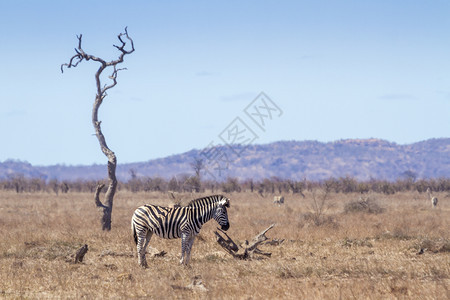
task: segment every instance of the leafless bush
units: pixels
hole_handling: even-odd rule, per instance
[[[328,226],[333,228],[337,228],[339,225],[334,215],[321,215],[319,219],[316,214],[312,212],[308,212],[300,215],[300,226],[302,227],[306,224],[313,224],[316,226]]]
[[[325,190],[312,190],[312,198],[310,204],[310,208],[312,212],[304,214],[300,217],[305,221],[312,221],[314,225],[318,226],[326,224],[335,223],[334,217],[329,216],[325,216],[325,211],[331,206],[327,203],[329,192],[326,188]]]
[[[302,195],[303,199],[305,196],[303,193],[303,191],[305,188],[306,184],[303,182],[288,180],[287,179],[287,184],[289,188],[292,192],[294,194],[298,194]]]
[[[384,210],[383,208],[379,206],[378,202],[374,199],[369,197],[360,197],[359,199],[346,204],[344,207],[344,212],[346,213],[363,212],[371,214],[379,214],[383,212]]]
[[[417,244],[417,250],[423,249],[425,251],[429,251],[433,253],[446,253],[450,252],[450,240],[446,239],[424,239]]]
[[[224,193],[239,192],[241,191],[241,187],[237,178],[232,178],[231,177],[227,178],[227,181],[222,184],[222,190]]]

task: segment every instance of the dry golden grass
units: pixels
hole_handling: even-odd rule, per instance
[[[232,199],[229,214],[231,226],[228,232],[232,238],[242,243],[275,222],[275,227],[266,234],[269,238],[286,239],[278,246],[262,245],[261,249],[272,253],[271,257],[263,260],[239,261],[226,254],[215,241],[215,220],[206,224],[195,242],[190,267],[179,266],[180,240],[164,240],[154,235],[149,246],[168,252],[165,257],[148,257],[149,268],[144,270],[138,267],[130,232],[130,219],[135,208],[145,203],[166,204],[170,202],[168,195],[155,193],[135,194],[120,191],[116,196],[113,214],[113,228],[111,232],[101,232],[99,222],[99,216],[94,206],[93,196],[89,194],[20,194],[0,192],[0,298],[56,298],[60,299],[101,298],[127,299],[132,298],[177,299],[195,298],[206,299],[394,299],[450,299],[450,200],[445,194],[439,195],[439,207],[433,210],[427,198],[416,193],[389,195],[374,194],[370,197],[385,210],[377,214],[362,212],[343,213],[345,205],[360,198],[355,194],[331,194],[326,203],[327,209],[321,219],[321,226],[316,226],[308,216],[311,211],[311,193],[304,199],[298,196],[285,195],[286,204],[279,207],[272,204],[272,197],[262,198],[254,194],[246,193],[227,195]],[[72,264],[71,257],[82,244],[88,244],[89,250],[81,264]],[[195,276],[200,276],[206,290],[186,288]],[[427,248],[423,254],[417,254],[421,248]]]

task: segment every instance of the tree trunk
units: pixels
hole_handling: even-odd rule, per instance
[[[103,214],[101,220],[101,225],[103,230],[111,230],[111,221],[112,215],[113,201],[117,186],[117,181],[115,173],[116,168],[117,164],[117,160],[115,155],[113,151],[107,146],[105,138],[101,130],[101,123],[98,119],[98,110],[102,102],[104,96],[100,94],[97,94],[93,109],[92,116],[92,122],[95,129],[97,138],[99,142],[102,151],[108,159],[107,169],[108,167],[108,187],[105,196],[105,204],[101,203],[98,198],[99,197],[98,193],[100,192],[104,185],[100,184],[98,185],[96,193],[95,200],[97,207],[101,209]],[[96,75],[96,79],[99,87],[100,85],[99,80],[99,76],[104,66],[102,66],[99,70]]]
[[[63,73],[63,67],[71,68],[76,66],[85,59],[86,61],[93,60],[101,64],[95,76],[97,91],[92,112],[92,121],[101,150],[108,159],[107,169],[108,167],[108,187],[105,196],[105,205],[100,201],[99,196],[100,192],[105,184],[99,184],[96,189],[94,197],[96,206],[102,211],[102,215],[101,222],[103,230],[111,230],[111,219],[112,215],[113,201],[117,186],[117,181],[115,173],[116,169],[117,161],[115,154],[108,147],[104,136],[101,130],[101,121],[98,121],[98,111],[103,100],[107,95],[107,90],[114,87],[117,83],[117,74],[121,69],[117,69],[116,65],[122,63],[125,55],[130,54],[135,51],[133,41],[128,35],[127,28],[125,28],[125,33],[119,33],[118,38],[121,44],[120,46],[114,45],[121,53],[118,59],[108,62],[98,57],[85,53],[81,46],[82,40],[82,35],[76,37],[79,41],[78,46],[75,50],[77,54],[72,57],[68,63],[60,65]],[[102,86],[100,79],[100,75],[106,68],[113,66],[113,72],[108,78],[112,80],[111,84]],[[123,37],[125,37],[131,44],[131,50],[125,50],[126,42]]]

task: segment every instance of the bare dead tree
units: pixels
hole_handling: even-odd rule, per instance
[[[316,195],[316,191],[313,190],[312,194],[311,207],[313,211],[313,215],[312,213],[314,224],[318,226],[322,224],[323,215],[328,208],[326,204],[328,198],[329,192],[326,188],[322,194],[322,195],[318,196]]]
[[[193,160],[195,161],[190,164],[194,171],[197,177],[200,178],[200,174],[202,169],[204,169],[204,164],[203,159],[197,158],[196,158]]]
[[[117,181],[115,173],[117,162],[116,156],[112,150],[107,146],[106,141],[101,129],[101,121],[98,120],[98,110],[104,99],[107,95],[107,91],[112,88],[117,84],[117,73],[125,68],[118,69],[116,66],[124,61],[124,56],[135,52],[133,40],[129,36],[125,26],[125,32],[117,35],[121,45],[112,45],[120,51],[118,59],[107,62],[101,58],[86,53],[82,48],[82,35],[77,36],[78,40],[78,48],[75,48],[76,55],[72,56],[69,62],[61,65],[61,72],[63,72],[64,67],[68,68],[75,67],[84,60],[88,61],[92,60],[101,64],[95,75],[96,84],[97,90],[95,100],[92,112],[92,122],[102,151],[108,160],[108,188],[105,195],[105,205],[99,199],[99,194],[104,185],[98,184],[95,194],[95,202],[97,207],[102,210],[103,214],[101,221],[103,230],[111,230],[111,219],[113,204],[113,200],[117,186]],[[109,67],[114,68],[109,78],[113,83],[102,85],[100,77],[103,71]],[[128,41],[132,45],[130,50],[125,49]]]
[[[205,167],[203,159],[197,158],[195,158],[193,162],[190,164],[193,169],[195,173],[194,187],[192,188],[194,188],[196,192],[200,192],[201,186],[201,181],[200,174],[202,170]]]

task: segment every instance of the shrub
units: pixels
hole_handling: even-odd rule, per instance
[[[379,214],[383,212],[385,210],[381,207],[380,207],[376,200],[368,198],[363,199],[361,198],[359,199],[346,204],[344,207],[344,212],[346,213],[361,212],[365,212],[371,214]]]

